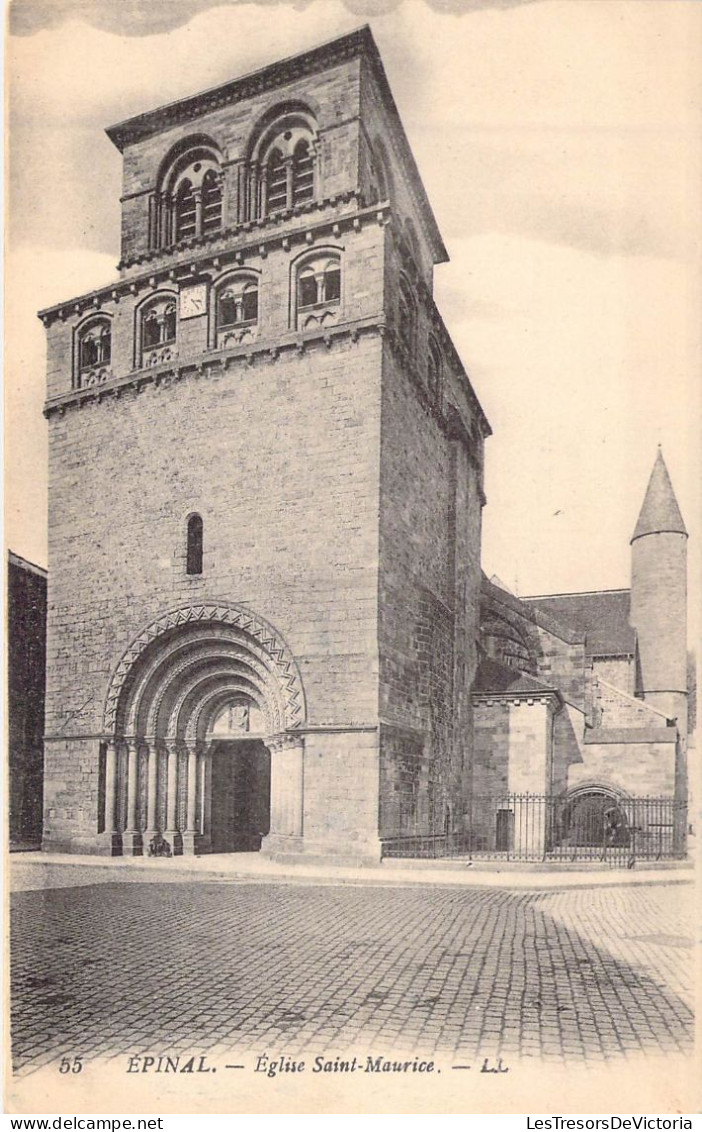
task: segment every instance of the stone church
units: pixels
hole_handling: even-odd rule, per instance
[[[525,794],[618,802],[641,793],[680,799],[684,794],[685,684],[685,528],[660,454],[633,539],[632,590],[520,599],[483,577],[480,564],[484,445],[491,429],[432,297],[432,269],[448,257],[414,162],[371,32],[363,28],[316,49],[110,127],[107,134],[123,156],[121,259],[114,284],[40,312],[48,338],[47,416],[50,436],[49,571],[43,847],[55,851],[172,855],[259,849],[268,854],[371,863],[402,843],[469,837],[486,850],[515,846],[515,808],[500,799]],[[535,834],[541,852],[555,835],[543,822]]]

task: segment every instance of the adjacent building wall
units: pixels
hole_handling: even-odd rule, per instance
[[[8,669],[9,825],[10,844],[18,846],[35,846],[40,842],[42,833],[43,749],[45,694],[47,575],[45,570],[10,552],[8,556]]]

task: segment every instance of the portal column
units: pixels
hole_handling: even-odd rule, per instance
[[[167,758],[166,820],[166,828],[163,835],[165,840],[169,843],[173,856],[182,852],[182,842],[180,833],[177,828],[177,798],[178,776],[178,752],[174,742],[164,747]]]
[[[153,838],[159,835],[157,815],[157,797],[159,752],[155,741],[153,739],[147,746],[147,752],[148,768],[147,772],[146,827],[143,834],[144,851],[148,852],[150,844]]]
[[[138,824],[137,810],[138,804],[138,767],[139,745],[135,739],[127,740],[127,824],[122,837],[124,855],[142,856],[142,836]]]
[[[195,855],[197,835],[197,798],[198,776],[198,756],[197,749],[194,743],[188,743],[187,748],[188,758],[187,769],[186,829],[183,834],[183,854]]]
[[[270,833],[263,839],[262,850],[273,854],[299,851],[302,847],[304,790],[304,737],[296,735],[282,735],[266,742],[271,754],[271,804]]]
[[[106,743],[104,832],[102,839],[109,855],[119,855],[122,850],[122,843],[119,828],[117,805],[118,776],[117,771],[117,749],[115,740],[111,739]]]
[[[211,831],[212,760],[212,744],[208,748],[204,748],[200,753],[199,764],[199,806],[197,818],[199,835],[198,840],[198,852],[203,853],[210,853],[212,848]]]

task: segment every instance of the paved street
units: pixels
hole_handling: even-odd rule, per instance
[[[17,892],[12,895],[13,1047],[16,1071],[24,1074],[64,1056],[89,1058],[144,1053],[204,1053],[213,1058],[253,1052],[349,1054],[359,1053],[437,1055],[446,1066],[485,1057],[538,1057],[562,1061],[690,1050],[692,1031],[692,944],[693,886],[676,884],[545,891],[514,891],[428,885],[410,888],[218,882],[203,878],[194,883],[112,881]]]

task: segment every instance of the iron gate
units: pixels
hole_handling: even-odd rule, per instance
[[[410,813],[403,815],[402,831],[383,838],[383,858],[439,858],[444,857],[524,861],[603,861],[615,865],[632,865],[638,860],[657,860],[685,857],[687,814],[685,803],[668,797],[617,797],[596,788],[565,795],[543,795],[532,793],[511,793],[473,796],[467,807],[461,828],[446,814],[438,821],[428,814],[418,818]]]

